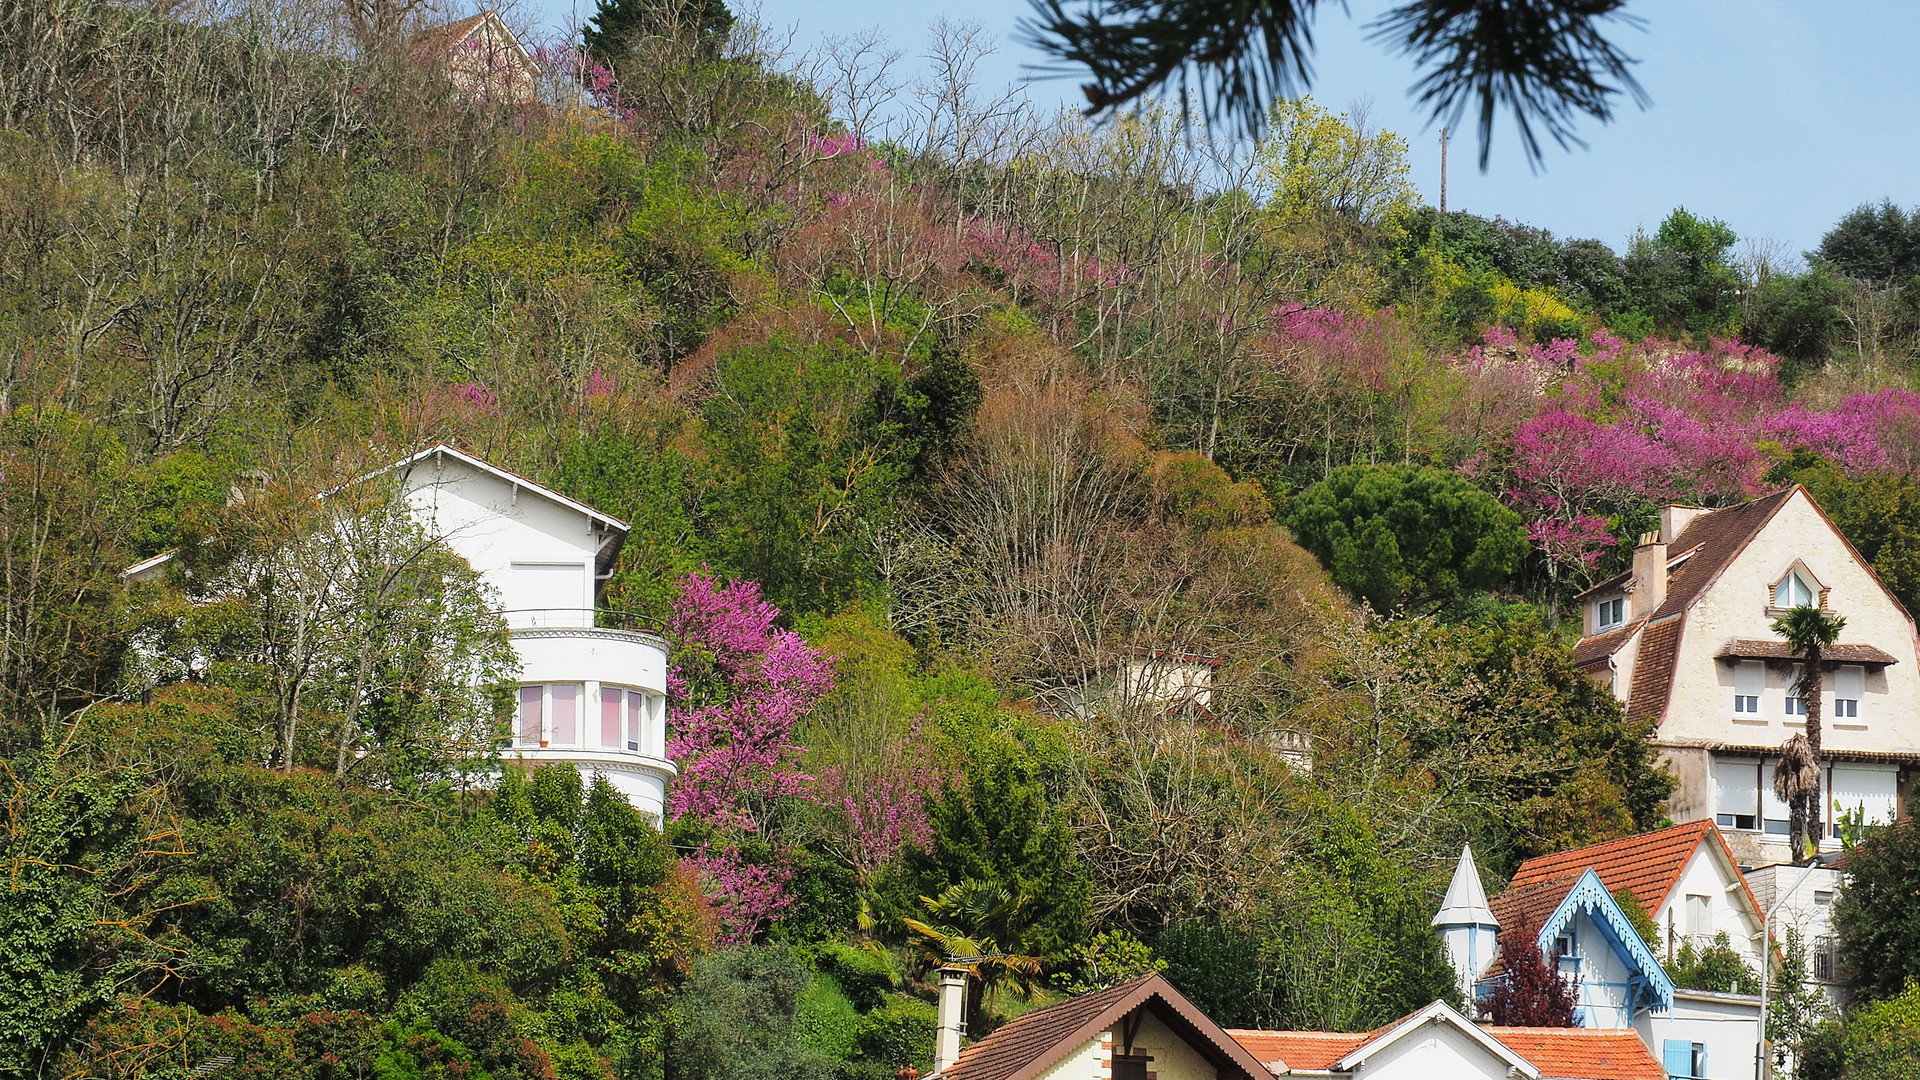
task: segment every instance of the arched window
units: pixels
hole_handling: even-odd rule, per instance
[[[1774,588],[1774,606],[1778,608],[1790,608],[1816,605],[1816,597],[1813,590],[1798,571],[1787,574]]]

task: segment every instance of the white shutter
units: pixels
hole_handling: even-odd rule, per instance
[[[502,590],[509,625],[513,627],[570,626],[591,626],[591,613],[582,609],[586,599],[586,566],[582,563],[532,563],[514,562],[509,567]]]
[[[1759,803],[1759,773],[1758,762],[1751,760],[1727,760],[1715,759],[1712,764],[1713,777],[1715,788],[1715,814],[1750,816],[1757,814]],[[1731,823],[1722,822],[1724,827],[1733,827]]]
[[[1740,661],[1737,666],[1735,674],[1735,692],[1744,695],[1758,695],[1763,691],[1765,666],[1763,661]]]
[[[1894,821],[1897,807],[1897,769],[1893,766],[1835,765],[1832,770],[1832,798],[1837,807],[1831,813],[1836,824],[1840,814],[1858,809],[1863,810],[1863,820],[1869,824],[1889,824]]]
[[[1840,666],[1835,674],[1834,690],[1837,697],[1859,700],[1864,694],[1864,668],[1857,665]]]

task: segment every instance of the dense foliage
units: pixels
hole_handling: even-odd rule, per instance
[[[1102,127],[1024,112],[966,82],[980,39],[947,26],[929,47],[950,79],[882,139],[873,119],[892,88],[875,42],[839,42],[800,66],[719,4],[602,3],[584,47],[549,47],[530,86],[475,80],[419,46],[408,5],[0,4],[0,748],[8,809],[0,908],[0,1071],[36,1076],[173,1077],[223,1055],[244,1075],[416,1077],[884,1076],[929,1061],[934,967],[964,942],[994,944],[973,999],[977,1034],[1051,995],[1160,967],[1222,1021],[1368,1030],[1453,991],[1429,921],[1464,840],[1496,875],[1526,857],[1655,827],[1672,782],[1610,692],[1572,667],[1565,604],[1624,561],[1665,501],[1718,505],[1805,481],[1902,598],[1920,596],[1920,396],[1912,393],[1911,287],[1873,262],[1911,222],[1886,210],[1850,217],[1804,274],[1740,261],[1727,225],[1681,210],[1625,250],[1417,205],[1399,137],[1299,100],[1245,159],[1211,158],[1153,111]],[[672,639],[673,753],[682,772],[662,823],[563,768],[523,773],[496,760],[514,659],[484,583],[369,474],[442,439],[633,524],[605,583],[609,624],[657,626]],[[1841,905],[1857,955],[1879,955],[1900,926],[1864,886]],[[1898,829],[1856,853],[1897,884]],[[120,569],[170,551],[163,569],[127,585]]]

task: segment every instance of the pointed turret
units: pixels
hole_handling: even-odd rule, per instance
[[[1440,933],[1459,986],[1471,1013],[1475,1000],[1475,983],[1495,957],[1499,924],[1489,905],[1469,845],[1465,845],[1462,851],[1440,911],[1431,921]]]

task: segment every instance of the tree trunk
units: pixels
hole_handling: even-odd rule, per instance
[[[1819,642],[1810,642],[1805,652],[1805,669],[1800,683],[1805,713],[1805,735],[1815,769],[1816,780],[1813,787],[1804,797],[1805,806],[1802,811],[1806,830],[1802,845],[1796,852],[1795,863],[1803,861],[1803,853],[1811,847],[1817,850],[1818,839],[1816,832],[1822,823],[1825,799],[1820,779],[1820,767],[1823,678],[1823,657]]]

